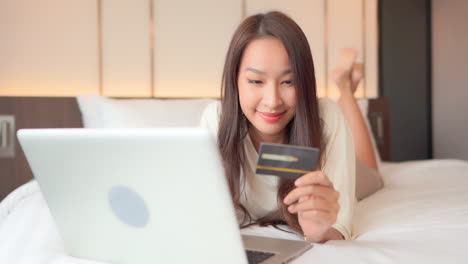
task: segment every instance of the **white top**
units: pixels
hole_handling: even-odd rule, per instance
[[[336,229],[347,239],[351,239],[352,221],[355,198],[355,153],[353,139],[350,130],[344,117],[338,105],[329,99],[325,98],[318,99],[319,105],[319,109],[321,117],[324,122],[324,136],[327,143],[325,155],[326,159],[321,167],[323,171],[333,184],[335,189],[340,193],[339,201],[340,209],[336,223],[332,226]],[[253,145],[249,136],[247,134],[244,144],[247,162],[245,171],[242,171],[241,180],[246,179],[245,188],[241,190],[241,202],[254,219],[257,219],[264,216],[270,212],[276,210],[277,204],[277,200],[278,178],[255,175],[255,168],[258,158],[258,154]],[[220,102],[215,102],[208,105],[205,109],[201,117],[200,126],[209,130],[215,135],[217,135],[221,106]]]

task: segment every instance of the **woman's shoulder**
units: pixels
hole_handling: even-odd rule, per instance
[[[342,126],[346,123],[346,121],[340,106],[336,102],[331,99],[327,98],[321,98],[318,100],[319,108],[319,114],[322,121],[323,127],[323,132],[326,138],[330,137],[334,134],[341,130],[343,130]]]
[[[319,112],[322,119],[327,120],[334,119],[342,117],[342,111],[338,104],[336,102],[329,98],[319,98],[318,100]]]

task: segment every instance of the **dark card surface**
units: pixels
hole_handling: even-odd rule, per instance
[[[260,147],[259,156],[256,169],[256,174],[280,176],[281,177],[297,178],[309,172],[316,170],[317,162],[320,154],[320,150],[316,148],[279,144],[262,143]]]

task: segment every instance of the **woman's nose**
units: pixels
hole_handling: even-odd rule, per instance
[[[267,107],[271,109],[275,108],[283,103],[280,95],[279,86],[275,84],[273,84],[266,87],[265,87],[264,91],[263,100],[263,104]]]

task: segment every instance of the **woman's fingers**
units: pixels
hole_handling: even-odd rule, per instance
[[[299,222],[304,231],[310,234],[311,230],[317,230],[329,227],[335,223],[340,209],[340,206],[338,202],[339,194],[334,188],[333,184],[323,172],[319,171],[312,172],[302,176],[295,181],[296,188],[289,192],[283,201],[288,207],[288,211],[293,214],[298,214]]]
[[[338,203],[330,201],[317,199],[309,199],[302,202],[296,204],[290,205],[287,210],[291,213],[296,213],[301,212],[301,213],[309,211],[321,211],[327,213],[335,214],[339,211],[340,207]]]
[[[284,199],[284,203],[289,205],[297,201],[302,202],[301,197],[318,197],[322,199],[330,201],[334,201],[338,200],[339,193],[327,186],[324,186],[315,184],[313,185],[307,185],[302,187],[298,187],[291,191]]]
[[[315,184],[332,187],[333,189],[333,185],[332,183],[325,174],[321,171],[312,171],[314,172],[307,173],[300,177],[295,181],[295,185],[299,187],[301,186]]]
[[[291,191],[285,198],[283,201],[286,204],[291,204],[296,202],[302,197],[312,197],[317,196],[321,198],[327,200],[338,200],[338,193],[334,190],[333,185],[326,175],[321,171],[315,171],[306,174],[302,176],[295,181],[296,188]]]
[[[310,210],[308,211],[304,211],[300,212],[300,216],[302,220],[305,220],[323,225],[330,226],[336,223],[337,218],[337,214],[322,211],[318,210]]]

